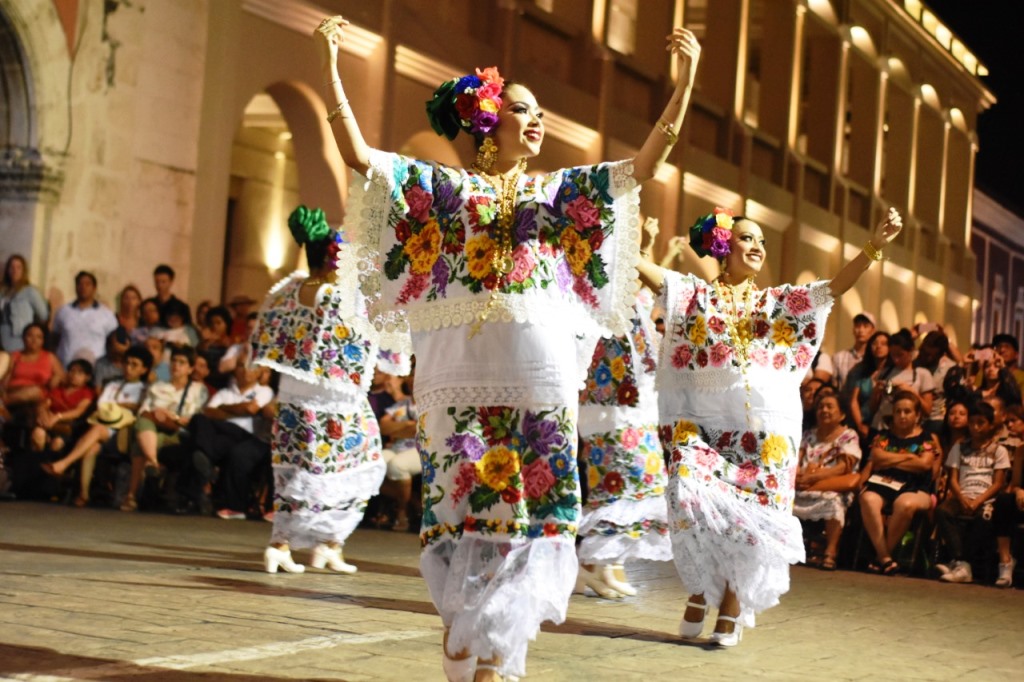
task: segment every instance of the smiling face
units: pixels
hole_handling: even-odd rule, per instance
[[[499,123],[493,135],[500,159],[514,162],[521,158],[533,158],[539,154],[544,136],[543,114],[533,93],[522,85],[512,84],[506,86],[502,93],[502,106],[498,113]]]
[[[766,255],[765,239],[761,227],[756,223],[747,219],[743,219],[735,223],[731,232],[730,245],[730,251],[724,260],[725,270],[737,281],[755,276],[761,271]]]

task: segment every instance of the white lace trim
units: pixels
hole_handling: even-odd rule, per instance
[[[846,511],[852,501],[852,494],[829,491],[800,491],[795,494],[793,512],[797,518],[805,520],[821,520],[836,519],[841,525],[845,525]]]
[[[359,246],[346,261],[346,267],[357,273],[361,291],[368,301],[370,316],[381,335],[381,345],[389,349],[411,352],[411,340],[408,346],[396,345],[405,342],[405,334],[411,330],[426,331],[473,323],[487,304],[488,297],[436,301],[420,306],[410,306],[404,317],[389,309],[381,297],[380,262],[379,243],[388,220],[389,196],[393,189],[390,154],[371,149],[368,176],[353,173],[349,196],[350,234],[353,242]],[[638,274],[640,215],[639,189],[633,176],[632,161],[610,164],[610,190],[614,199],[613,270],[609,275],[607,314],[590,317],[576,313],[590,323],[580,321],[579,333],[611,334],[620,335],[628,333],[632,314],[632,306],[638,286]],[[499,303],[491,311],[501,320],[542,324],[549,315],[550,299],[543,299],[540,310],[536,310],[538,301],[530,301],[531,297],[514,294],[498,294]]]
[[[736,591],[742,607],[741,622],[748,627],[754,627],[754,614],[777,604],[780,596],[789,590],[789,565],[805,561],[801,524],[790,512],[763,508],[756,501],[742,502],[730,493],[688,477],[672,476],[667,489],[670,529],[675,565],[685,588],[691,594],[703,593],[710,603],[720,603],[727,583]]]
[[[315,383],[304,375],[297,375],[291,367],[275,367],[275,363],[260,361],[261,364],[277,369],[282,373],[278,394],[279,402],[296,404],[305,409],[312,409],[322,412],[337,413],[359,411],[366,400],[367,389],[347,382],[328,381],[318,377]]]
[[[533,386],[452,386],[439,388],[421,393],[418,389],[415,396],[417,408],[423,413],[428,410],[453,406],[477,406],[558,405],[575,404],[575,389],[557,386],[535,385]]]
[[[330,474],[318,474],[290,465],[274,465],[275,491],[275,512],[271,543],[287,543],[294,548],[312,547],[323,542],[343,542],[355,530],[364,514],[366,503],[379,489],[385,475],[386,465],[382,459],[356,468]],[[291,512],[278,510],[278,498],[311,506],[318,505],[323,509],[302,508]]]
[[[656,528],[651,528],[634,537],[629,534],[634,524],[648,520],[661,526],[664,531],[667,527],[667,506],[664,496],[653,496],[638,500],[621,499],[594,509],[584,506],[578,533],[581,543],[578,549],[580,560],[586,563],[618,563],[631,560],[668,561],[672,559],[671,543],[667,534],[658,533]],[[621,528],[621,532],[609,536],[597,531],[602,524],[610,524]]]
[[[430,546],[421,555],[420,570],[428,586],[433,602],[449,631],[449,651],[467,650],[471,656],[488,659],[500,656],[499,674],[525,676],[527,645],[537,636],[542,622],[562,623],[579,569],[573,539],[563,537],[494,542],[482,536],[465,535],[457,540],[446,540]]]

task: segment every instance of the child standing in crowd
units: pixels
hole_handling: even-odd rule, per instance
[[[995,420],[993,407],[985,403],[974,403],[969,408],[969,421],[970,437],[954,445],[947,458],[946,465],[950,470],[948,481],[949,496],[935,511],[938,524],[953,563],[936,565],[942,581],[964,583],[973,581],[971,564],[964,559],[968,554],[965,550],[963,539],[973,540],[979,536],[977,523],[991,521],[994,497],[1004,486],[1010,462],[1007,450],[995,440]],[[965,519],[969,525],[969,531],[962,536],[958,523]]]

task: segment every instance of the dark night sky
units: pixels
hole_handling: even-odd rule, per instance
[[[1018,0],[925,0],[925,4],[953,31],[990,71],[990,75],[980,79],[998,99],[997,104],[980,115],[978,127],[979,149],[977,160],[976,186],[1019,214],[1024,216],[1024,172],[1020,169],[1024,158],[1024,66],[1021,43],[1024,39],[1024,4]]]

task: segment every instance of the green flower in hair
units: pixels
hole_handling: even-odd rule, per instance
[[[455,89],[458,79],[453,79],[442,84],[434,93],[432,99],[426,103],[426,108],[428,119],[434,131],[450,140],[454,140],[461,129],[460,119],[454,109]]]
[[[310,209],[304,205],[300,205],[290,215],[288,219],[288,226],[296,242],[301,245],[311,242],[315,242],[327,239],[331,231],[322,208]]]

